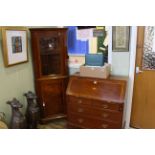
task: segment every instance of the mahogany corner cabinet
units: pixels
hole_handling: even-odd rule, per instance
[[[41,122],[44,123],[54,119],[62,118],[66,117],[66,91],[68,80],[68,65],[67,44],[67,28],[32,28],[30,29],[31,37],[32,51],[35,80],[35,85],[36,91],[38,98],[38,102],[40,107],[41,113]]]

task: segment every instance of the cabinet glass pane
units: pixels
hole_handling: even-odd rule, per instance
[[[40,50],[41,63],[42,75],[59,74],[60,74],[61,70],[61,55],[59,47],[59,38],[57,37],[44,37],[40,38],[40,44],[41,48],[40,46],[41,52]]]

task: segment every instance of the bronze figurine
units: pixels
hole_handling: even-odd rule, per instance
[[[9,104],[11,106],[12,110],[12,114],[10,126],[11,129],[25,129],[26,127],[26,120],[24,115],[20,112],[19,108],[21,108],[24,106],[15,98],[14,97],[12,101],[8,101],[7,104]]]

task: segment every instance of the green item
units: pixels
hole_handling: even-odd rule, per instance
[[[97,40],[97,52],[100,52],[98,53],[103,52],[100,48],[101,47],[105,46],[103,45],[104,37],[105,36],[101,37],[98,37]]]

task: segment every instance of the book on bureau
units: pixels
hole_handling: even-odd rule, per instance
[[[116,77],[112,77],[112,76],[107,79],[92,78],[86,77],[81,77],[80,75],[76,74],[72,76],[71,75],[69,82],[67,90],[67,110],[68,128],[76,128],[97,129],[118,129],[122,128],[123,107],[124,107],[125,96],[126,88],[127,78]]]

